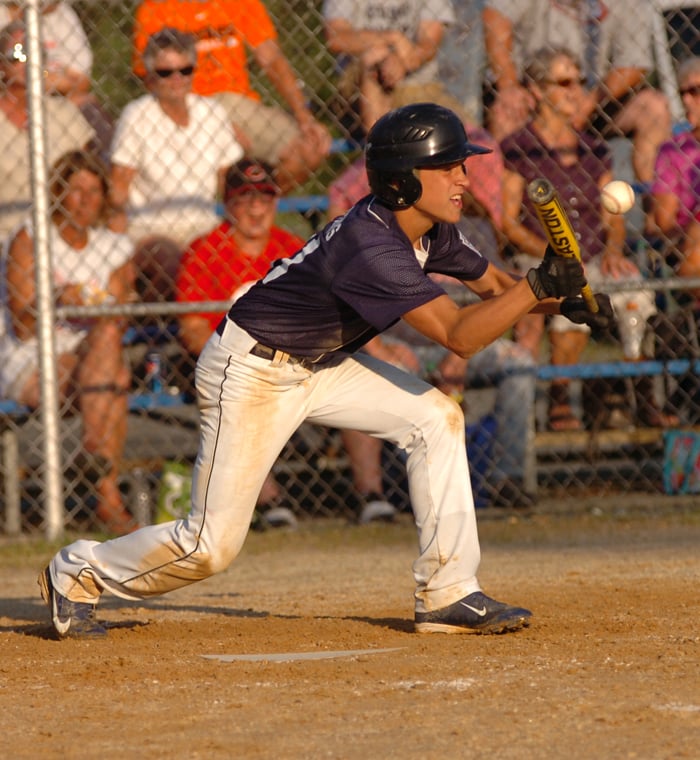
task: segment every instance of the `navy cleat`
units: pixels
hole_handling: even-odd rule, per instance
[[[528,626],[532,613],[527,609],[511,606],[492,599],[481,592],[477,591],[446,607],[430,612],[415,612],[415,631],[419,633],[466,633],[495,634],[518,630]]]
[[[38,582],[42,598],[51,607],[52,625],[59,638],[78,638],[93,639],[104,638],[107,634],[106,629],[95,618],[95,604],[73,602],[57,592],[52,582],[48,565],[39,575]]]

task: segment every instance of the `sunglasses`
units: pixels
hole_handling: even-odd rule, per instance
[[[696,97],[700,95],[700,84],[696,84],[694,85],[690,85],[679,90],[681,96],[687,95],[691,95],[692,97]]]
[[[158,68],[153,71],[160,78],[168,78],[174,74],[177,73],[184,77],[187,77],[192,75],[194,71],[195,67],[194,65],[189,65],[181,68],[169,69]]]
[[[549,84],[558,86],[564,88],[579,87],[584,85],[587,80],[583,77],[574,78],[569,76],[568,78],[554,79],[550,79],[544,80]]]

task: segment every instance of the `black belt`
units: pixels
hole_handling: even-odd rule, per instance
[[[275,358],[275,354],[280,353],[287,353],[260,343],[256,342],[249,351],[251,355],[271,361]],[[286,362],[299,365],[306,369],[314,369],[315,365],[311,360],[287,354]],[[218,335],[222,337],[227,319],[223,319],[219,324],[216,329]]]

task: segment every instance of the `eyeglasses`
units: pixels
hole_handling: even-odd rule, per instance
[[[574,78],[572,77],[566,77],[568,78],[554,79],[549,79],[545,80],[547,84],[555,85],[564,88],[579,87],[584,85],[586,81],[585,77]]]
[[[690,95],[693,97],[696,97],[700,95],[700,84],[696,84],[694,85],[690,85],[679,90],[681,96]]]
[[[195,65],[189,65],[181,68],[169,69],[160,68],[153,71],[160,78],[167,78],[171,77],[174,73],[178,73],[184,77],[188,77],[192,75],[195,69]]]

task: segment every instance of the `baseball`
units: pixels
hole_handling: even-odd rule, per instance
[[[607,211],[613,214],[623,214],[629,211],[635,203],[635,196],[633,188],[627,182],[620,180],[615,180],[606,184],[602,190],[602,204]]]

